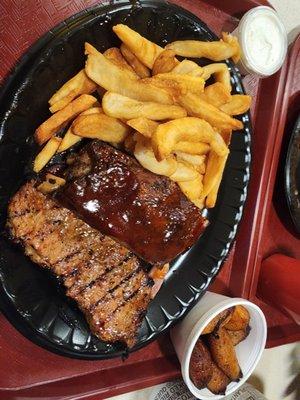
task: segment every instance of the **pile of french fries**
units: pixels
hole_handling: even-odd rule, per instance
[[[102,53],[88,43],[84,44],[87,57],[85,68],[62,86],[49,100],[50,111],[53,115],[36,129],[35,136],[37,142],[44,147],[35,159],[34,171],[39,172],[57,152],[65,151],[84,138],[99,139],[125,150],[134,156],[143,167],[157,174],[166,176],[178,184],[183,193],[198,207],[214,207],[229,151],[229,147],[232,131],[243,129],[243,123],[232,116],[244,113],[250,108],[251,96],[231,94],[230,74],[227,65],[221,61],[230,57],[237,63],[240,56],[240,49],[236,38],[223,32],[221,41],[207,42],[189,40],[173,42],[163,48],[143,37],[126,25],[118,24],[112,29],[122,42],[120,48],[111,48]],[[181,61],[175,56],[199,58],[204,57],[217,62],[201,67],[193,61],[185,59]],[[207,85],[209,77],[214,78],[214,83]]]
[[[209,322],[202,332],[193,350],[190,362],[190,377],[196,387],[200,389],[207,388],[214,394],[225,394],[226,389],[228,384],[233,381],[238,381],[243,375],[236,356],[234,347],[246,338],[250,331],[250,316],[248,311],[245,307],[238,305],[222,312]]]

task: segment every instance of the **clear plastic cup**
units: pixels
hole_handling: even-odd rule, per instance
[[[182,321],[171,330],[171,338],[181,365],[181,370],[184,381],[191,392],[197,398],[202,400],[221,399],[238,389],[249,377],[255,368],[260,358],[265,347],[267,331],[266,321],[263,313],[259,307],[252,303],[244,299],[238,298],[231,298],[210,292],[207,292]],[[235,346],[236,353],[243,376],[238,382],[231,382],[227,387],[225,395],[215,395],[207,389],[199,389],[195,386],[190,378],[189,371],[190,358],[195,345],[203,329],[213,318],[226,309],[238,305],[242,305],[250,312],[250,332],[246,339]]]

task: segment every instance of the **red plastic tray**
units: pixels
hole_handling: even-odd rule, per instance
[[[167,335],[143,349],[133,354],[125,361],[118,359],[103,361],[80,361],[57,356],[36,346],[22,336],[8,323],[4,317],[0,315],[0,399],[10,400],[19,398],[26,399],[40,398],[45,399],[65,399],[80,398],[100,400],[121,393],[160,383],[180,376],[179,364]],[[239,232],[236,244],[211,289],[225,294],[254,299],[255,295],[254,274],[254,254],[258,246],[252,251],[253,242],[258,243],[258,235],[260,235],[259,222],[267,207],[265,200],[267,183],[269,179],[274,150],[280,144],[275,142],[281,108],[287,68],[287,64],[278,73],[269,79],[261,80],[249,76],[244,79],[246,90],[254,97],[251,110],[254,128],[252,177],[244,217]],[[99,2],[95,0],[84,1],[80,0],[43,0],[38,2],[31,0],[24,2],[4,0],[1,4],[0,24],[4,43],[0,50],[2,62],[0,66],[0,79],[4,77],[23,52],[44,33],[60,21],[79,11]],[[201,18],[219,35],[222,30],[232,31],[237,25],[240,17],[253,6],[268,5],[267,1],[249,0],[232,1],[214,0],[201,1],[189,0],[177,0],[173,2],[186,8]]]

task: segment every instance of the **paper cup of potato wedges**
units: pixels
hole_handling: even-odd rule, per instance
[[[193,395],[200,399],[220,399],[233,392],[247,380],[255,368],[262,354],[266,341],[267,327],[264,315],[258,306],[244,299],[238,298],[230,298],[215,293],[207,292],[184,319],[171,332],[171,338],[181,365],[181,369],[184,381]]]

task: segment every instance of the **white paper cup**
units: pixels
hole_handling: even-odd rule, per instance
[[[182,321],[171,330],[171,338],[181,365],[181,370],[183,378],[187,386],[194,396],[202,400],[221,399],[230,394],[240,387],[249,377],[255,368],[263,352],[266,343],[267,327],[264,315],[260,308],[254,304],[244,299],[238,298],[231,298],[210,292],[207,292]],[[228,308],[237,305],[242,305],[250,312],[250,332],[246,339],[235,346],[236,353],[243,375],[239,382],[233,382],[228,385],[225,396],[212,394],[208,389],[198,389],[193,383],[190,378],[189,371],[190,358],[194,347],[204,327],[215,317],[221,312]]]

